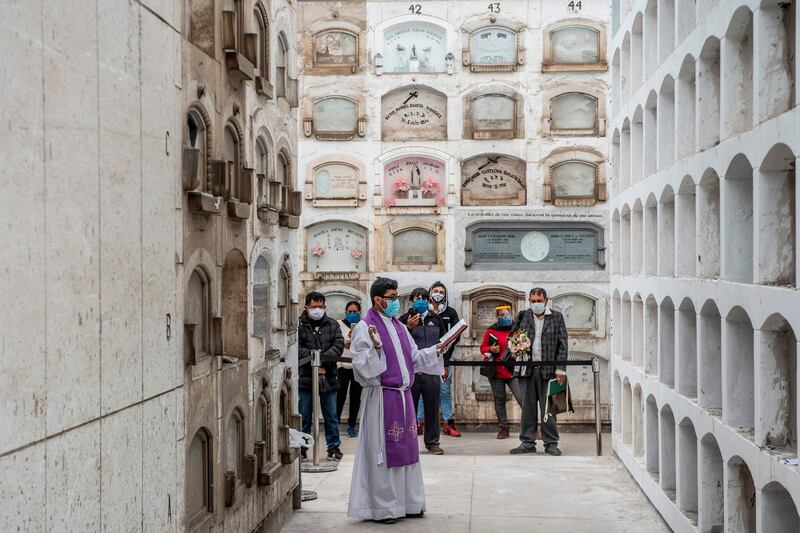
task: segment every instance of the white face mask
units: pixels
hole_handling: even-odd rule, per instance
[[[435,302],[440,303],[444,301],[445,297],[445,294],[436,292],[431,294],[431,299]]]
[[[325,309],[321,308],[311,308],[313,309],[308,309],[308,313],[309,317],[313,320],[319,320],[323,318],[325,314]]]
[[[530,307],[534,314],[540,315],[541,314],[545,312],[546,303],[542,302],[535,302],[537,303],[532,303],[531,302]]]

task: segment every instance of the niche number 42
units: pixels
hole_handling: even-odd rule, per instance
[[[408,9],[412,14],[421,14],[421,5],[419,4],[411,4]]]
[[[580,1],[575,2],[574,0],[568,3],[567,7],[572,11],[576,11],[581,10],[582,6],[582,2]]]

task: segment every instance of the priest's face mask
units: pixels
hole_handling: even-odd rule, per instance
[[[389,289],[382,297],[378,296],[375,296],[373,303],[376,309],[381,312],[385,311],[389,305],[390,302],[398,299],[397,289]]]

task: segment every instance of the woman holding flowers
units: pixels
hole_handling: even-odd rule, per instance
[[[510,389],[517,402],[522,406],[522,396],[518,381],[505,366],[487,366],[481,368],[481,373],[489,379],[494,399],[495,410],[498,420],[499,428],[497,439],[505,439],[509,437],[509,427],[506,406],[506,386]],[[511,306],[507,305],[501,305],[495,308],[497,320],[485,333],[480,348],[484,360],[492,361],[501,359],[508,346],[508,341],[512,328]]]

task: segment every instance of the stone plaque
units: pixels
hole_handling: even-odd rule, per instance
[[[512,138],[516,129],[516,102],[512,97],[499,94],[489,94],[479,96],[472,100],[470,108],[473,137],[477,139],[490,137],[485,133],[494,133],[507,132]]]
[[[384,167],[384,185],[383,192],[385,206],[431,206],[444,205],[446,191],[445,180],[445,163],[432,158],[411,156],[388,162]]]
[[[571,330],[592,330],[596,329],[596,303],[594,299],[585,295],[577,294],[567,294],[562,296],[554,297],[551,304],[552,308],[561,312],[564,316],[567,327]]]
[[[428,231],[417,229],[412,229],[393,234],[392,264],[436,265],[438,261],[437,252],[437,235]]]
[[[429,23],[412,21],[399,24],[386,29],[384,33],[383,57],[384,73],[408,73],[419,72],[423,73],[444,72],[446,66],[445,61],[447,42],[445,28]]]
[[[341,97],[329,97],[315,102],[313,106],[313,117],[314,131],[321,133],[351,133],[357,130],[357,105],[354,101]]]
[[[354,35],[341,31],[333,30],[319,33],[314,36],[314,64],[323,66],[355,65],[357,61],[357,39]]]
[[[567,26],[554,31],[551,36],[551,43],[553,54],[553,62],[563,64],[578,64],[597,63],[599,59],[599,32],[591,28],[580,26]]]
[[[552,129],[559,130],[576,130],[595,129],[597,122],[597,101],[593,96],[582,93],[567,93],[553,98],[551,101],[551,119]]]
[[[550,269],[557,268],[576,269],[597,268],[599,264],[598,244],[599,240],[599,231],[592,227],[559,223],[533,225],[522,223],[511,223],[499,225],[482,224],[468,230],[467,241],[467,267],[474,269],[498,268],[503,269]]]
[[[526,201],[526,162],[518,158],[497,154],[489,154],[473,157],[464,161],[461,168],[462,182],[462,205],[524,205]]]
[[[589,163],[577,161],[571,161],[556,165],[552,170],[553,194],[553,198],[594,198],[596,193],[597,167]]]
[[[332,221],[314,225],[307,229],[306,248],[307,268],[308,272],[364,272],[366,263],[367,239],[367,230],[358,225],[342,221]]]
[[[412,86],[402,88],[388,93],[382,97],[382,140],[447,140],[447,99],[444,94],[425,87]]]
[[[503,64],[516,63],[517,59],[517,35],[515,31],[505,28],[496,26],[481,29],[472,33],[470,40],[470,59],[472,64]]]
[[[314,199],[355,199],[358,195],[358,178],[357,169],[350,165],[343,163],[333,162],[317,167],[314,171]]]

